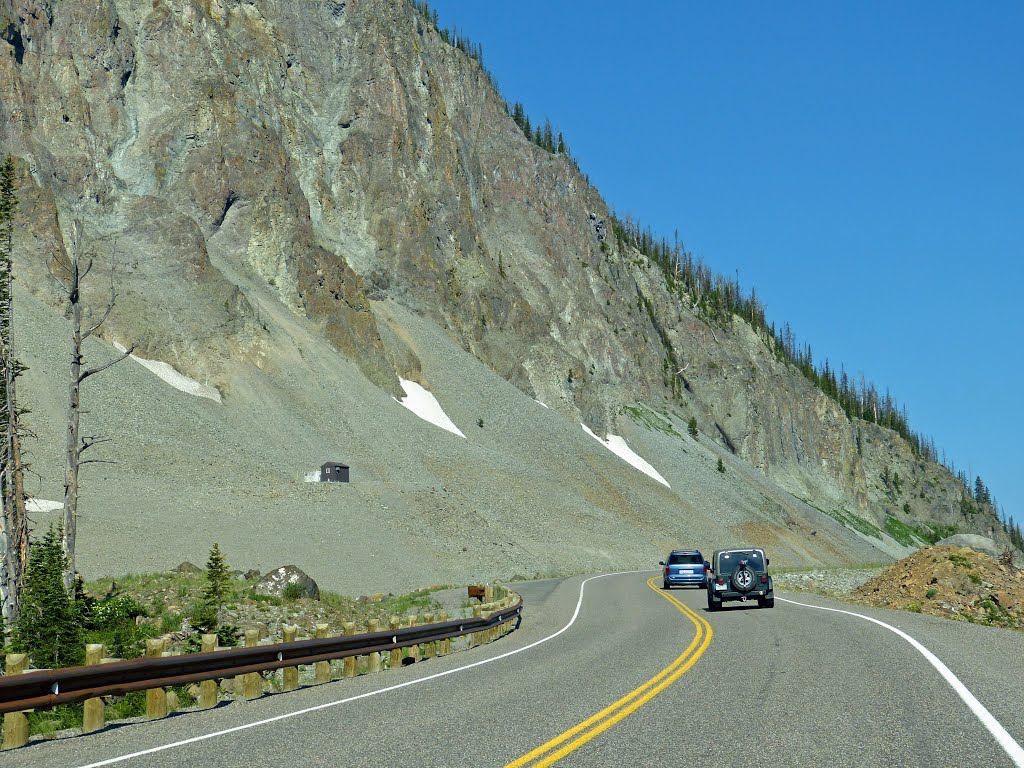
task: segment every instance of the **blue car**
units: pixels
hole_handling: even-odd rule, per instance
[[[699,588],[705,588],[707,583],[707,570],[710,564],[706,561],[700,551],[694,550],[674,550],[669,555],[666,561],[660,561],[660,565],[664,566],[663,575],[663,589],[670,589],[677,586],[695,586]]]

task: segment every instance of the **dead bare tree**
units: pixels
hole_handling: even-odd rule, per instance
[[[20,615],[20,601],[28,560],[28,523],[26,514],[21,446],[20,410],[17,404],[16,379],[23,369],[13,353],[13,239],[15,211],[17,206],[15,166],[9,155],[0,165],[0,368],[3,374],[0,382],[0,489],[0,599],[2,622],[5,627],[12,627]]]
[[[48,265],[51,275],[67,299],[72,325],[72,350],[69,381],[68,408],[68,427],[66,452],[65,489],[62,523],[62,544],[69,568],[64,575],[64,587],[70,594],[73,589],[75,574],[75,547],[77,528],[79,483],[79,469],[83,465],[82,456],[85,451],[106,439],[95,437],[82,437],[80,433],[80,385],[88,378],[103,371],[128,357],[134,351],[134,344],[118,357],[96,367],[83,369],[82,343],[99,329],[111,313],[116,301],[114,278],[114,254],[111,258],[111,294],[106,307],[97,320],[83,330],[83,311],[81,299],[81,285],[92,269],[94,262],[90,258],[82,268],[81,239],[81,225],[76,221],[71,227],[68,259],[64,260],[58,254],[53,256],[53,265]]]

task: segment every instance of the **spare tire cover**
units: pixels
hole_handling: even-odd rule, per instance
[[[733,585],[738,592],[748,592],[754,587],[756,578],[754,573],[745,565],[736,569],[733,574],[731,580]]]

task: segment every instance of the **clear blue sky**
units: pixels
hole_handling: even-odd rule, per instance
[[[788,321],[816,358],[864,375],[907,407],[911,428],[930,436],[957,466],[982,477],[1002,507],[1024,522],[1024,300],[1024,2],[877,2],[837,3],[575,2],[437,0],[441,23],[483,44],[484,58],[508,102],[522,101],[532,121],[549,116],[579,163],[618,214],[632,214],[671,240],[674,232],[715,271],[739,275],[746,290],[754,286],[776,324]]]

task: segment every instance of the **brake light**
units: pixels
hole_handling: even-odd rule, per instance
[[[664,573],[666,576],[669,575],[670,571],[669,567],[667,565],[664,569]]]
[[[719,585],[723,585],[726,583],[725,582],[724,578],[720,577],[715,582]]]
[[[762,584],[766,584],[768,580],[767,575],[762,574],[760,577],[760,581]]]

